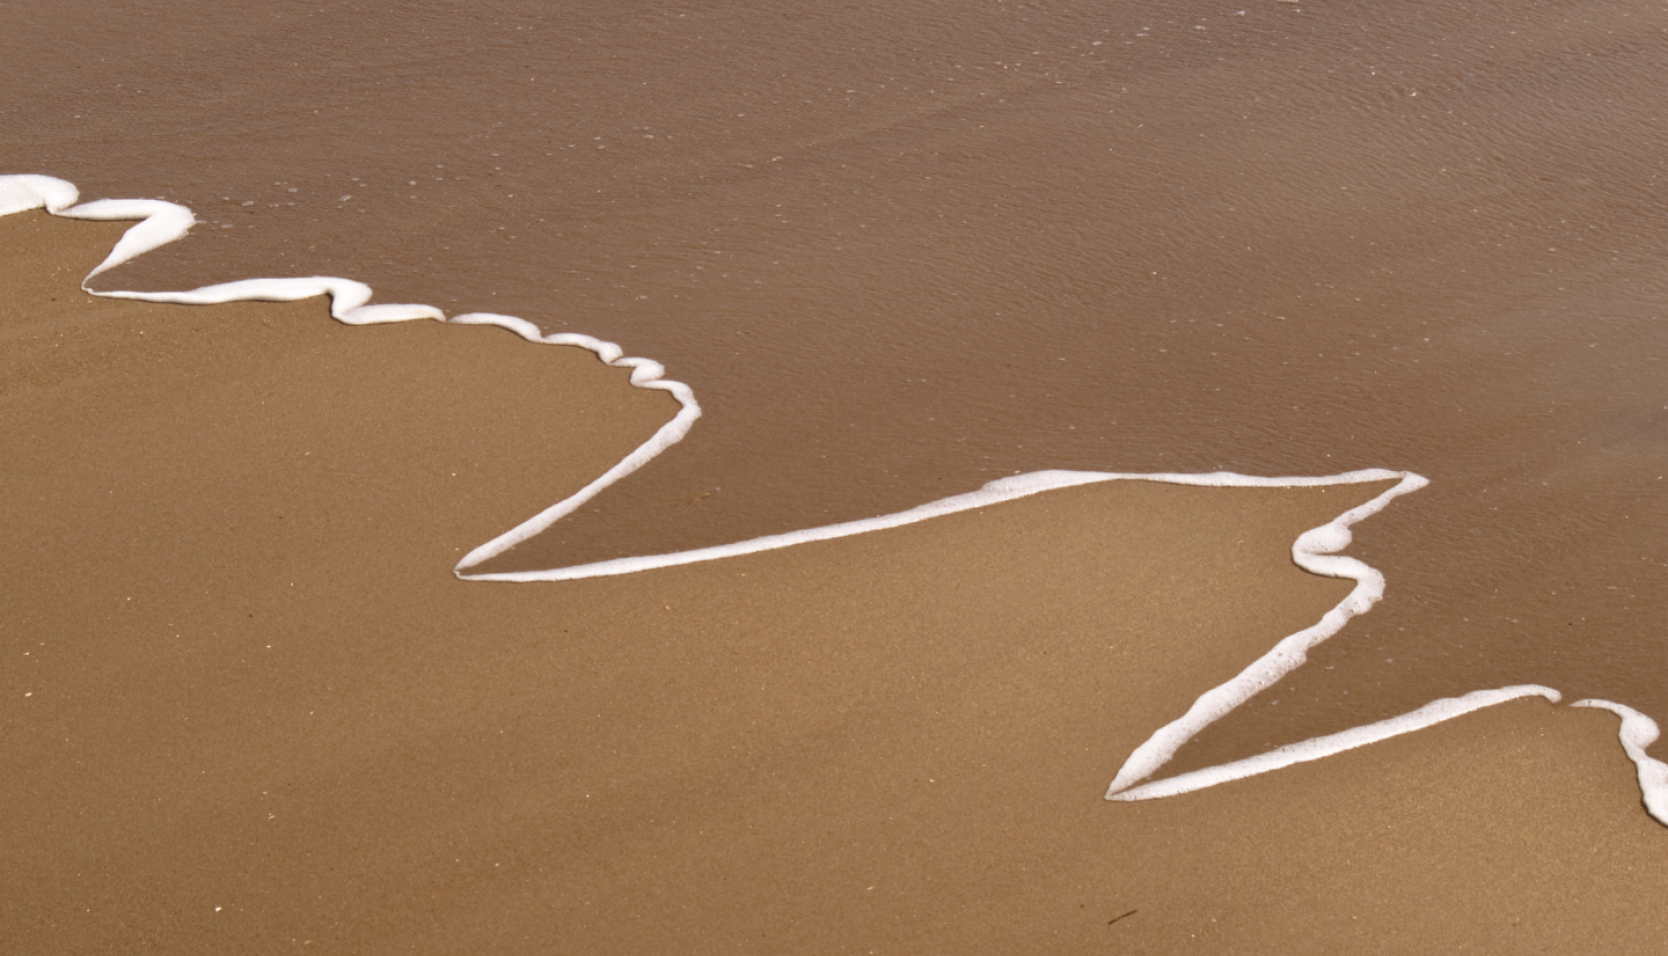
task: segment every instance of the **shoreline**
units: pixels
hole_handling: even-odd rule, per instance
[[[86,283],[100,273],[183,237],[196,220],[186,207],[157,200],[98,200],[81,204],[74,184],[44,176],[0,176],[0,216],[40,207],[53,216],[104,221],[138,220],[79,284],[84,291],[103,297],[156,303],[206,305],[253,301],[289,302],[328,295],[333,319],[353,326],[430,319],[450,324],[501,327],[534,344],[573,345],[591,352],[606,365],[629,369],[632,387],[666,392],[678,402],[679,412],[630,453],[577,491],[468,552],[453,570],[461,580],[527,582],[576,580],[686,565],[878,531],[1087,483],[1134,480],[1193,486],[1291,488],[1396,481],[1394,487],[1299,535],[1290,549],[1294,563],[1313,574],[1355,580],[1355,589],[1315,624],[1286,635],[1234,677],[1203,693],[1182,717],[1167,722],[1133,753],[1107,788],[1106,799],[1151,799],[1206,787],[1341,752],[1529,694],[1557,701],[1560,692],[1539,684],[1477,689],[1460,698],[1445,698],[1396,717],[1283,747],[1279,752],[1189,772],[1185,781],[1141,786],[1196,734],[1306,662],[1307,652],[1338,633],[1352,617],[1367,612],[1383,596],[1384,576],[1360,561],[1337,554],[1351,543],[1350,526],[1383,510],[1393,499],[1428,485],[1421,475],[1378,469],[1322,477],[1268,478],[1221,472],[1206,474],[1144,474],[1050,471],[1029,473],[989,482],[977,492],[945,498],[900,513],[670,554],[643,556],[537,571],[469,573],[544,531],[687,436],[702,412],[690,387],[666,378],[664,366],[649,358],[626,358],[620,346],[577,333],[542,334],[531,322],[512,316],[474,311],[450,317],[427,305],[371,305],[372,289],[354,280],[334,278],[256,278],[180,292],[91,291]],[[1613,701],[1586,699],[1575,704],[1610,711],[1619,718],[1618,738],[1636,767],[1644,808],[1659,822],[1668,827],[1668,766],[1645,752],[1661,733],[1651,717]]]
[[[946,951],[992,939],[1168,947],[1206,930],[1250,949],[1294,938],[1319,950],[1355,937],[1346,910],[1392,885],[1369,915],[1377,932],[1445,944],[1466,936],[1465,909],[1526,921],[1573,878],[1541,864],[1581,850],[1600,893],[1562,925],[1600,936],[1640,930],[1612,917],[1617,906],[1649,906],[1668,876],[1635,794],[1619,795],[1614,729],[1595,716],[1518,700],[1318,763],[1161,802],[1105,804],[1098,791],[1155,725],[1348,598],[1349,586],[1291,565],[1290,541],[1371,501],[1366,488],[1186,488],[1139,481],[1080,485],[791,549],[540,588],[489,588],[444,577],[444,559],[550,483],[577,489],[663,427],[668,406],[604,365],[483,329],[452,333],[431,322],[353,329],[318,320],[316,304],[236,304],[203,309],[85,299],[65,264],[94,250],[68,236],[38,243],[36,263],[7,262],[8,289],[30,295],[56,273],[59,302],[17,302],[12,341],[38,341],[6,399],[12,421],[35,423],[12,467],[32,481],[12,504],[16,663],[28,636],[48,639],[8,673],[8,759],[30,770],[12,782],[4,841],[21,860],[5,905],[42,945],[89,947],[136,931],[234,953],[306,928],[344,948],[583,946],[598,952],[771,937],[777,951],[816,951],[828,932]],[[1306,891],[1330,898],[1314,912],[1252,898],[1249,889],[1343,875],[1358,852],[1375,853],[1372,877]],[[1433,865],[1451,884],[1427,925],[1403,921]],[[557,410],[504,414],[534,381]],[[1469,861],[1479,845],[1514,862],[1490,874]],[[1271,831],[1305,851],[1276,860],[1260,848]],[[523,440],[535,421],[560,434],[538,450]],[[442,462],[462,462],[472,488],[461,491]],[[1423,837],[1399,849],[1387,818]],[[425,356],[463,364],[414,377]],[[101,904],[71,921],[67,904],[85,897]],[[1324,820],[1307,835],[1294,804]],[[418,916],[438,892],[445,916]]]

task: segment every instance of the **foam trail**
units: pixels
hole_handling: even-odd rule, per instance
[[[0,177],[0,217],[41,207],[54,214],[76,203],[79,196],[78,190],[72,183],[50,177],[37,175],[10,175]]]
[[[1622,704],[1596,699],[1583,699],[1570,706],[1609,710],[1622,718],[1618,735],[1625,752],[1635,765],[1645,807],[1648,813],[1660,823],[1668,827],[1668,765],[1646,754],[1646,748],[1660,736],[1658,725],[1646,715]]]
[[[465,324],[492,324],[507,328],[536,343],[579,346],[591,350],[608,365],[632,368],[631,383],[640,388],[666,390],[679,402],[680,411],[643,444],[596,479],[571,496],[555,504],[503,534],[470,551],[454,568],[454,574],[465,580],[566,580],[557,572],[539,572],[530,578],[516,575],[470,574],[468,569],[502,553],[545,530],[609,486],[638,469],[685,436],[702,413],[691,389],[685,384],[663,378],[664,368],[653,360],[623,357],[619,346],[587,336],[569,333],[541,335],[535,325],[519,318],[488,313],[470,313],[454,317],[451,322]]]
[[[468,570],[539,533],[685,437],[702,412],[689,386],[666,378],[663,365],[650,359],[626,357],[618,345],[588,336],[568,333],[545,335],[525,319],[490,313],[470,313],[452,317],[451,323],[497,325],[536,343],[584,347],[608,365],[630,369],[632,386],[666,391],[681,405],[678,414],[637,449],[584,488],[470,552],[453,570],[463,580],[560,581],[634,572],[763,551],[890,528],[1075,485],[1118,480],[1144,480],[1186,485],[1229,487],[1310,487],[1397,479],[1397,484],[1377,497],[1300,536],[1291,548],[1294,562],[1314,574],[1355,580],[1353,592],[1314,625],[1287,637],[1235,677],[1202,695],[1182,717],[1164,726],[1131,754],[1108,789],[1107,799],[1136,800],[1184,792],[1331,754],[1412,730],[1494,703],[1536,693],[1557,701],[1557,691],[1533,685],[1478,692],[1436,702],[1402,717],[1290,746],[1265,755],[1136,787],[1165,764],[1188,739],[1304,662],[1308,651],[1340,630],[1353,617],[1369,610],[1382,596],[1385,582],[1378,570],[1338,553],[1351,543],[1351,525],[1384,509],[1395,498],[1425,486],[1427,480],[1414,473],[1375,469],[1321,477],[1266,478],[1223,472],[1204,474],[1041,471],[992,481],[977,491],[940,500],[899,513],[684,552],[620,559],[560,569],[472,575]],[[236,301],[292,301],[322,295],[330,297],[332,316],[343,323],[366,324],[426,319],[448,321],[441,309],[416,304],[370,305],[371,287],[353,280],[333,277],[247,279],[180,292],[96,291],[86,285],[92,278],[128,260],[185,236],[196,220],[186,207],[158,200],[100,200],[78,205],[79,191],[68,181],[40,175],[0,175],[0,216],[40,208],[54,215],[89,220],[140,220],[82,282],[82,289],[97,296],[179,304],[215,304]],[[1656,724],[1641,713],[1616,703],[1588,699],[1577,705],[1609,709],[1622,717],[1621,740],[1637,771],[1649,813],[1668,826],[1668,765],[1649,757],[1644,749],[1659,736]]]
[[[1458,698],[1440,699],[1409,713],[1375,723],[1285,746],[1254,757],[1186,773],[1119,792],[1109,792],[1106,799],[1121,801],[1149,800],[1186,793],[1332,755],[1428,727],[1482,708],[1529,696],[1541,696],[1554,703],[1561,699],[1558,691],[1539,685],[1521,685],[1492,690],[1475,691]]]
[[[1403,480],[1386,492],[1323,525],[1301,534],[1292,547],[1293,562],[1316,575],[1353,579],[1357,582],[1350,594],[1314,625],[1286,637],[1232,679],[1202,694],[1183,716],[1163,727],[1133,752],[1108,788],[1108,799],[1140,782],[1163,766],[1186,741],[1306,661],[1308,651],[1337,633],[1350,619],[1369,610],[1384,594],[1383,574],[1360,561],[1332,553],[1347,547],[1352,539],[1351,525],[1382,510],[1396,497],[1426,486],[1427,480],[1413,473],[1399,473]]]
[[[465,579],[525,582],[573,580],[635,572],[742,555],[893,528],[945,515],[980,508],[1060,488],[1116,480],[1142,480],[1194,486],[1237,487],[1300,487],[1336,485],[1400,479],[1398,485],[1366,504],[1345,514],[1352,521],[1376,512],[1397,495],[1425,486],[1426,479],[1411,473],[1374,469],[1322,477],[1269,478],[1222,472],[1204,474],[1084,472],[1057,470],[1035,472],[994,480],[976,491],[946,498],[897,513],[756,538],[728,544],[680,552],[622,558],[571,567],[473,575],[460,571]],[[508,549],[498,544],[516,534],[521,541],[554,522],[554,517],[521,535],[523,530],[560,508],[564,514],[583,503],[575,496],[467,556],[460,569]],[[1332,558],[1338,563],[1306,568],[1327,576],[1355,577],[1359,573],[1376,576],[1377,572],[1351,558]],[[1349,543],[1346,529],[1340,547]],[[1309,533],[1326,531],[1330,524]]]
[[[426,319],[447,321],[443,312],[433,306],[412,304],[370,304],[372,289],[364,283],[337,277],[256,278],[173,292],[98,291],[87,284],[96,276],[149,251],[184,237],[196,221],[188,207],[159,200],[100,200],[78,204],[79,190],[67,181],[40,175],[0,175],[0,216],[40,208],[60,217],[94,220],[139,220],[127,230],[105,259],[82,280],[81,288],[93,295],[150,302],[199,305],[244,301],[295,301],[321,295],[330,297],[330,314],[339,321],[358,325]],[[676,416],[627,457],[578,492],[468,553],[454,571],[469,580],[466,569],[505,551],[546,528],[613,483],[636,470],[686,435],[701,412],[692,390],[684,383],[666,379],[664,366],[648,358],[626,357],[619,345],[589,336],[565,333],[544,335],[531,323],[517,317],[487,313],[468,313],[450,319],[455,324],[500,326],[536,343],[584,347],[610,366],[629,368],[632,386],[669,392],[681,407]]]
[[[442,311],[425,305],[367,305],[372,294],[369,286],[352,280],[330,277],[248,279],[181,292],[94,291],[86,284],[96,276],[139,255],[183,237],[196,221],[187,207],[158,200],[98,200],[55,212],[64,217],[94,220],[142,220],[124,234],[107,258],[83,279],[81,287],[93,295],[151,302],[200,305],[242,301],[294,301],[321,295],[330,296],[332,317],[347,324],[367,324],[424,319],[445,320]]]
[[[140,220],[138,224],[127,230],[108,256],[83,279],[82,289],[86,289],[86,282],[105,271],[146,252],[184,237],[196,221],[189,208],[159,200],[115,200],[105,199],[91,202],[60,210],[52,210],[55,214],[71,218],[106,221]]]

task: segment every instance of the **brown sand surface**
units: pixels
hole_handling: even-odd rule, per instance
[[[720,562],[562,585],[467,585],[446,573],[458,553],[599,473],[671,415],[670,403],[578,350],[530,346],[499,330],[417,323],[354,329],[327,320],[322,302],[189,308],[92,300],[74,286],[117,230],[28,214],[0,219],[0,476],[5,590],[0,591],[0,939],[6,952],[711,953],[1650,951],[1661,942],[1668,863],[1661,829],[1644,815],[1610,716],[1519,701],[1333,759],[1169,800],[1127,805],[1100,799],[1119,763],[1149,732],[1285,634],[1313,621],[1348,590],[1291,565],[1290,540],[1377,489],[1196,489],[1135,482],[1075,488],[889,531]]]
[[[1206,731],[1178,759],[1199,766],[1408,711],[1433,697],[1528,681],[1621,702],[1668,720],[1668,589],[1668,323],[1668,199],[1661,168],[1668,146],[1668,10],[1634,0],[1194,0],[736,0],[707,4],[517,0],[358,4],[289,0],[11,0],[0,39],[0,171],[62,175],[94,197],[168,197],[205,220],[191,237],[100,278],[107,288],[175,289],[256,275],[343,274],[372,284],[381,299],[520,315],[546,329],[592,333],[659,361],[698,394],[706,415],[688,440],[497,565],[539,568],[703,545],[902,510],[1015,472],[1048,468],[1318,475],[1374,466],[1416,470],[1433,484],[1364,530],[1359,552],[1400,582],[1396,597],[1271,705],[1259,700]]]

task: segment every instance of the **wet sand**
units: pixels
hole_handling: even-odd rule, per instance
[[[1372,495],[1374,489],[1196,489],[1129,481],[1071,489],[874,534],[718,562],[564,585],[465,584],[448,574],[457,554],[595,476],[670,418],[674,406],[577,349],[532,346],[500,330],[418,322],[351,329],[327,319],[323,301],[188,308],[95,300],[75,287],[123,227],[22,214],[0,218],[0,483],[5,486],[0,808],[0,922],[10,951],[415,952],[1141,952],[1534,951],[1551,944],[1644,953],[1659,943],[1668,863],[1606,714],[1517,701],[1338,757],[1168,800],[1120,805],[1100,798],[1122,759],[1163,720],[1345,595],[1348,583],[1305,575],[1288,558],[1293,537]]]
[[[443,3],[356,8],[277,0],[255,5],[168,0],[136,6],[27,2],[0,38],[13,81],[0,128],[3,170],[75,180],[88,198],[160,196],[192,206],[206,222],[187,240],[101,278],[109,288],[180,288],[255,275],[344,274],[371,283],[382,299],[520,315],[548,330],[592,333],[656,360],[694,389],[706,413],[691,438],[501,564],[541,567],[705,545],[906,509],[1017,471],[1051,468],[1315,475],[1378,467],[1418,471],[1433,484],[1363,529],[1358,551],[1394,582],[1386,604],[1319,663],[1192,742],[1178,765],[1202,766],[1402,713],[1435,698],[1526,681],[1621,702],[1668,720],[1668,644],[1660,638],[1667,559],[1667,205],[1659,165],[1668,147],[1665,14],[1627,0],[1452,5],[1428,0],[1169,4],[1156,2],[731,4],[694,10],[654,4]]]

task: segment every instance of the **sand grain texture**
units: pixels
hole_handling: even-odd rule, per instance
[[[1289,563],[1289,542],[1377,489],[1198,489],[1129,482],[1077,488],[872,535],[665,571],[553,586],[464,584],[447,573],[456,555],[599,474],[672,415],[672,404],[576,349],[533,347],[499,330],[417,323],[356,329],[331,323],[321,302],[191,309],[94,300],[75,287],[121,227],[59,222],[34,213],[0,219],[0,526],[6,529],[0,641],[0,947],[8,952],[399,953],[1281,952],[1646,951],[1661,940],[1668,843],[1642,810],[1610,716],[1518,702],[1329,760],[1167,801],[1114,805],[1099,798],[1124,757],[1160,723],[1348,593],[1348,583],[1309,576]]]

